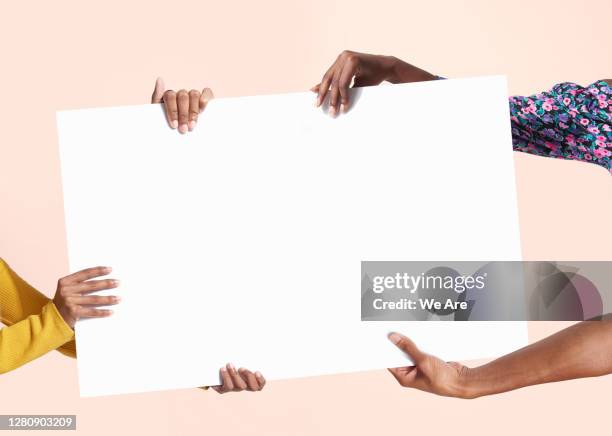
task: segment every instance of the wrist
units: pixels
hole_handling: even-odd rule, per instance
[[[497,360],[478,367],[471,368],[465,367],[460,376],[459,391],[460,398],[472,399],[484,396],[496,394],[516,389],[529,384],[520,378],[522,371],[518,374],[512,371],[505,370],[497,364]]]
[[[387,56],[387,81],[393,84],[425,81],[436,80],[438,77],[430,73],[405,62],[400,59],[393,56]]]
[[[72,329],[74,329],[75,321],[70,315],[69,311],[68,310],[65,305],[61,301],[56,298],[55,297],[52,301],[52,302],[58,313],[65,323]]]
[[[393,56],[384,56],[385,60],[386,68],[386,75],[385,80],[391,83],[402,83],[400,80],[403,61]]]
[[[52,312],[52,317],[56,320],[55,324],[59,330],[66,334],[68,338],[69,336],[71,339],[74,335],[74,326],[69,324],[66,321],[64,317],[60,311],[58,307],[54,302],[55,301],[50,300],[46,305],[48,311]]]
[[[471,368],[464,366],[459,374],[456,386],[454,387],[455,397],[466,399],[474,399],[486,394],[484,387],[483,379],[481,375],[481,371],[479,367]]]

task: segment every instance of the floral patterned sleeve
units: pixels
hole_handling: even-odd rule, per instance
[[[514,150],[538,155],[591,162],[602,166],[612,173],[612,128],[611,124],[612,104],[612,90],[606,82],[602,80],[585,87],[572,83],[563,83],[555,85],[551,90],[527,97],[517,96],[509,98],[513,143]]]

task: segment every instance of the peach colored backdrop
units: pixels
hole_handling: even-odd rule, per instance
[[[436,73],[450,77],[507,73],[512,93],[532,93],[560,81],[587,83],[612,76],[608,18],[612,13],[611,1],[512,0],[425,1],[242,1],[119,1],[89,2],[5,2],[0,37],[2,100],[0,107],[2,134],[0,142],[0,254],[23,276],[51,297],[58,278],[68,273],[54,111],[62,109],[147,103],[157,74],[165,77],[168,87],[212,87],[218,97],[306,90],[315,83],[342,49],[396,55]],[[333,435],[405,434],[415,432],[513,435],[517,432],[567,434],[609,428],[609,395],[612,390],[612,377],[536,387],[471,402],[437,397],[400,388],[385,371],[269,383],[263,393],[220,396],[213,392],[191,390],[91,399],[78,398],[75,361],[53,353],[0,378],[1,413],[77,413],[80,435],[126,434]],[[516,154],[522,236],[526,259],[611,259],[612,177],[597,166]],[[532,323],[529,336],[533,341],[566,325],[557,323]]]

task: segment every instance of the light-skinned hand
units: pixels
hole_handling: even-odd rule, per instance
[[[119,280],[111,279],[91,280],[106,275],[110,273],[112,269],[109,267],[97,266],[99,267],[90,268],[79,271],[59,279],[56,292],[53,301],[59,312],[68,325],[73,329],[77,320],[84,318],[98,318],[107,317],[112,314],[112,310],[108,309],[101,309],[98,307],[114,305],[120,303],[120,297],[116,296],[108,296],[90,295],[94,292],[116,288],[119,284]]]
[[[152,92],[151,103],[159,103],[164,105],[166,116],[169,126],[173,129],[177,129],[182,135],[193,130],[197,124],[198,116],[205,108],[208,102],[215,97],[209,88],[204,88],[201,92],[197,90],[193,89],[189,91],[182,89],[178,91],[170,90],[166,90],[163,79],[160,77],[156,81],[153,93]]]

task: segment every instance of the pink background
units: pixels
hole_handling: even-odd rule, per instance
[[[74,1],[5,3],[1,28],[2,84],[0,159],[0,255],[33,285],[52,297],[58,277],[68,274],[55,121],[55,110],[88,107],[147,103],[156,77],[161,74],[170,88],[210,86],[218,97],[306,90],[314,84],[343,49],[395,55],[437,74],[452,77],[507,73],[512,94],[533,93],[565,80],[586,84],[612,75],[607,19],[612,13],[611,1],[463,1],[407,2],[380,0],[373,2],[352,1],[164,2],[111,0],[97,3]],[[191,390],[90,399],[78,398],[76,362],[55,352],[0,378],[1,413],[53,413],[78,414],[78,434],[94,435],[140,433],[152,435],[180,434],[277,435],[345,434],[364,435],[379,432],[391,435],[420,431],[510,435],[517,432],[566,434],[608,428],[612,376],[537,387],[468,402],[401,389],[386,371],[295,380],[269,383],[264,392],[220,396],[213,392]],[[515,154],[523,247],[525,259],[611,260],[612,178],[604,169],[591,165]],[[531,323],[529,336],[534,341],[568,324]]]

